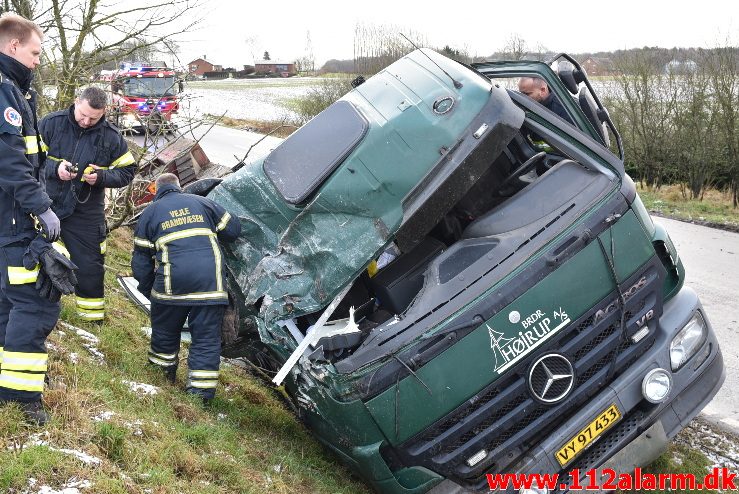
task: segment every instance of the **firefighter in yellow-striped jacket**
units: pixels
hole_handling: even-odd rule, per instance
[[[50,207],[52,202],[39,181],[39,164],[44,151],[44,145],[36,130],[36,95],[30,86],[41,52],[42,31],[34,23],[12,13],[0,15],[0,139],[0,403],[17,402],[29,420],[41,425],[49,419],[40,399],[47,367],[45,340],[55,325],[60,312],[59,299],[61,293],[70,293],[74,287],[66,282],[63,290],[51,287],[50,279],[56,287],[61,278],[73,283],[73,265],[50,245],[60,234],[60,222]]]
[[[240,222],[219,205],[207,198],[182,192],[176,176],[167,172],[156,179],[157,192],[153,202],[144,211],[138,221],[135,232],[132,268],[140,292],[150,299],[152,333],[151,346],[148,357],[150,362],[161,367],[171,382],[175,381],[182,328],[187,319],[192,338],[188,360],[188,376],[186,391],[199,396],[206,402],[214,397],[218,380],[221,342],[220,330],[225,309],[228,304],[224,261],[220,243],[234,241],[241,232]]]
[[[85,88],[69,108],[46,115],[39,123],[39,130],[48,149],[43,170],[47,191],[53,201],[52,208],[61,220],[62,240],[71,255],[71,260],[79,267],[78,276],[79,281],[76,291],[77,315],[88,321],[102,322],[105,314],[104,285],[104,258],[107,232],[104,208],[105,188],[120,188],[130,184],[135,174],[135,161],[118,129],[105,119],[106,93],[100,88],[92,86]]]

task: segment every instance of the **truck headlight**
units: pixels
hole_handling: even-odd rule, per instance
[[[666,369],[658,368],[650,371],[644,378],[642,384],[642,393],[645,399],[651,403],[657,404],[663,402],[668,396],[670,392],[672,384],[671,374]]]
[[[670,345],[670,353],[671,367],[673,371],[680,369],[698,350],[706,340],[707,336],[707,330],[705,320],[700,312],[697,310],[691,319],[673,339]]]

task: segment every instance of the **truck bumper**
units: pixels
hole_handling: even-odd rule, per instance
[[[655,343],[641,358],[582,409],[582,411],[565,422],[535,448],[510,473],[550,473],[561,472],[560,480],[567,483],[566,473],[576,468],[580,470],[580,479],[584,479],[584,472],[592,468],[607,467],[619,473],[633,471],[634,467],[648,464],[662,452],[671,438],[687,425],[717,393],[725,378],[723,359],[714,331],[696,293],[690,287],[684,287],[665,306],[657,328],[658,334]],[[672,373],[673,384],[668,400],[659,404],[650,404],[642,395],[642,380],[649,371],[660,368],[671,371],[669,348],[671,341],[690,320],[697,311],[701,311],[707,325],[707,338],[701,347],[680,370]],[[555,459],[556,453],[611,404],[617,404],[623,418],[610,430],[593,443],[571,463],[562,467]],[[471,492],[490,492],[486,484],[469,491],[446,479],[429,492],[436,494],[445,494]]]

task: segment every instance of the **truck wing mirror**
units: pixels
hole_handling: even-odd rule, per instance
[[[558,62],[557,75],[571,94],[576,95],[578,94],[578,85],[585,80],[582,70],[573,67],[570,63],[564,62]]]
[[[584,86],[579,92],[578,99],[579,104],[584,114],[596,131],[604,143],[608,146],[609,140],[607,132],[603,124],[607,116],[598,107],[590,94]]]

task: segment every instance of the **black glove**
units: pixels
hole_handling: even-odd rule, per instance
[[[53,284],[49,278],[44,271],[40,270],[38,276],[37,281],[35,286],[39,293],[42,298],[45,298],[52,302],[58,302],[61,298],[61,293]]]
[[[70,294],[74,293],[77,280],[74,271],[79,268],[70,260],[53,248],[49,248],[42,253],[39,259],[41,265],[37,281],[36,286],[42,296],[47,298],[54,303],[59,300],[62,294]]]
[[[60,226],[60,222],[56,214],[49,208],[44,212],[37,216],[44,236],[49,242],[54,242],[59,238],[61,229]]]

